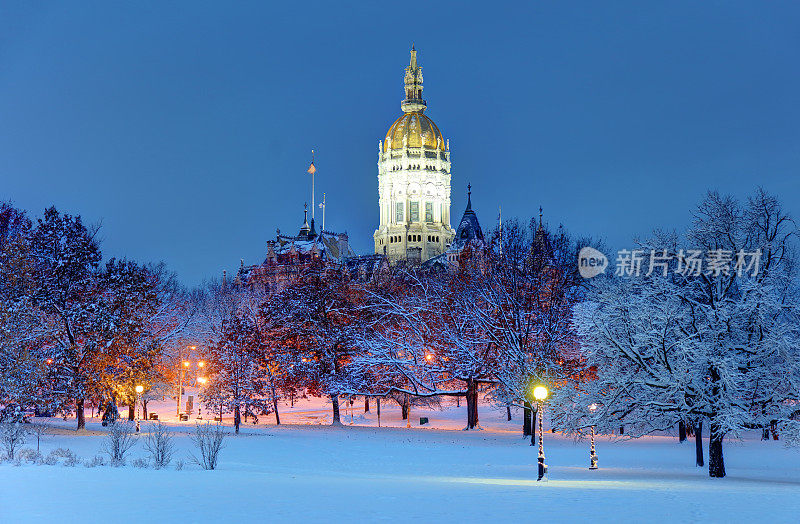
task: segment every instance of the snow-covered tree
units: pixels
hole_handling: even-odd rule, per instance
[[[796,285],[796,262],[790,243],[797,230],[776,198],[759,189],[746,203],[711,192],[694,213],[692,225],[683,237],[660,233],[642,246],[656,254],[664,265],[644,276],[600,279],[594,284],[589,302],[575,312],[588,365],[596,369],[596,379],[562,388],[556,401],[565,410],[558,424],[573,432],[592,425],[608,428],[624,424],[628,435],[634,437],[674,426],[679,421],[710,422],[709,476],[724,477],[723,439],[746,429],[765,426],[774,421],[788,421],[800,397],[800,300]],[[600,406],[592,414],[586,409],[591,403]],[[678,247],[684,239],[691,248]],[[701,255],[706,256],[701,266],[697,265]]]
[[[531,385],[538,382],[554,385],[579,372],[581,365],[576,350],[576,334],[572,318],[573,306],[582,299],[584,282],[578,273],[576,261],[579,244],[561,226],[554,232],[547,228],[540,216],[538,223],[532,219],[527,229],[515,220],[507,222],[501,231],[496,231],[482,258],[482,264],[474,269],[478,295],[485,306],[477,319],[493,344],[499,348],[499,362],[495,376],[498,385],[491,392],[495,401],[504,405],[519,405],[531,400]]]
[[[361,319],[362,288],[354,282],[344,267],[327,265],[321,261],[316,261],[301,270],[283,290],[272,296],[262,309],[262,321],[265,338],[263,342],[275,352],[275,358],[294,383],[312,393],[330,396],[333,412],[333,424],[341,424],[338,397],[342,394],[362,392],[365,386],[365,377],[357,372],[350,365],[357,350],[355,342]]]
[[[581,281],[573,258],[577,252],[574,242],[561,230],[553,237],[541,223],[533,222],[531,234],[512,220],[485,245],[473,246],[461,253],[458,269],[453,272],[435,272],[395,269],[381,285],[367,290],[367,306],[373,314],[373,322],[362,333],[360,344],[365,348],[355,362],[364,365],[379,378],[371,383],[373,390],[425,397],[451,395],[467,397],[467,430],[478,426],[478,394],[481,387],[503,405],[522,404],[528,397],[529,384],[534,380],[552,379],[571,372],[570,364],[576,335],[571,322],[573,305],[580,296]]]
[[[64,215],[52,207],[45,210],[43,217],[39,218],[31,236],[31,254],[35,261],[35,288],[32,295],[35,303],[43,312],[53,318],[51,357],[58,386],[63,396],[73,399],[79,428],[85,427],[83,408],[88,394],[86,384],[89,379],[92,356],[98,349],[96,332],[99,309],[97,286],[97,277],[101,254],[96,238],[97,228],[87,228],[79,216]]]
[[[497,365],[497,348],[486,335],[476,317],[485,305],[481,303],[470,280],[470,274],[462,269],[457,273],[429,273],[413,270],[397,269],[379,286],[368,290],[368,299],[364,307],[370,311],[372,321],[361,330],[358,343],[362,350],[354,362],[355,367],[363,368],[361,373],[376,377],[370,381],[370,393],[400,399],[405,412],[410,397],[425,398],[444,396],[464,396],[467,400],[467,430],[478,427],[478,395],[481,384],[492,384]]]
[[[50,393],[49,388],[47,359],[44,355],[44,348],[47,341],[48,319],[32,300],[35,267],[30,252],[30,239],[32,224],[24,212],[7,203],[0,203],[0,405],[5,406],[0,413],[0,421],[21,406],[51,409],[58,407]]]
[[[204,399],[204,403],[218,406],[227,411],[233,412],[235,431],[239,433],[242,411],[252,408],[257,408],[266,412],[272,404],[271,392],[267,375],[260,367],[254,355],[261,345],[257,329],[244,317],[234,314],[224,321],[221,330],[222,335],[217,344],[207,349],[207,355],[211,380],[207,387]]]

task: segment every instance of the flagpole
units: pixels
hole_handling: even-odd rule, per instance
[[[500,244],[500,254],[502,257],[503,251],[503,240],[502,219],[502,208],[503,207],[499,206],[499,214],[498,218],[499,222]]]
[[[313,169],[311,175],[312,173],[312,220],[314,219],[315,213],[314,214],[315,208],[315,169]],[[314,151],[312,148],[312,166],[314,166]]]

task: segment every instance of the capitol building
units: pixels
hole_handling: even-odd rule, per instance
[[[266,258],[259,264],[246,266],[243,259],[234,281],[261,286],[267,290],[278,290],[302,270],[317,260],[344,266],[364,276],[399,263],[434,270],[451,270],[459,266],[459,256],[471,245],[483,245],[484,237],[476,213],[472,210],[471,193],[468,189],[467,206],[455,231],[450,223],[451,191],[451,168],[449,143],[437,126],[425,113],[427,106],[422,94],[423,84],[422,68],[418,64],[416,50],[412,47],[409,65],[405,69],[405,97],[400,104],[403,114],[392,123],[384,139],[379,141],[378,167],[379,226],[374,233],[374,254],[358,256],[350,247],[348,235],[344,232],[337,232],[325,225],[318,230],[314,217],[315,200],[312,196],[310,221],[307,204],[304,210],[302,224],[297,235],[277,230],[275,240],[268,240]],[[308,173],[316,173],[313,160]]]
[[[402,114],[391,126],[378,147],[379,226],[374,233],[375,254],[384,255],[392,265],[401,260],[413,265],[422,263],[445,254],[453,241],[456,234],[450,224],[451,188],[451,168],[449,143],[437,126],[425,113],[427,105],[423,97],[423,84],[422,67],[418,64],[416,51],[412,46],[410,62],[404,71],[405,97],[401,104]]]

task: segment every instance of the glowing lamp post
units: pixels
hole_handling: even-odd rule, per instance
[[[176,415],[180,420],[181,406],[182,393],[183,385],[183,375],[185,370],[188,370],[190,364],[188,361],[182,360],[182,355],[180,351],[178,357],[180,365],[178,367],[176,379],[177,380],[178,390],[176,396],[177,403],[176,410]],[[188,346],[187,349],[191,351],[195,350],[197,346]]]
[[[592,424],[590,430],[590,465],[589,469],[594,470],[598,469],[598,458],[596,454],[595,445],[595,426],[596,425]],[[590,412],[593,414],[597,408],[597,404],[593,403],[589,407]]]
[[[547,467],[545,463],[545,457],[543,445],[543,401],[547,398],[548,392],[547,388],[541,385],[535,387],[533,390],[533,395],[539,405],[539,422],[538,426],[539,430],[538,468],[538,476],[537,481],[546,480],[545,476],[547,472]]]
[[[136,417],[136,432],[139,432],[140,428],[139,400],[139,397],[142,393],[144,389],[142,385],[135,386],[135,390],[136,396],[135,394]]]
[[[202,388],[206,385],[208,381],[207,377],[203,376],[201,376],[197,378],[198,385],[199,384]],[[202,420],[202,403],[198,403],[198,414],[197,418]],[[204,365],[204,362],[200,362]]]

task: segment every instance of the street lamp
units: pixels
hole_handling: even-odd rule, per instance
[[[178,384],[178,389],[176,397],[177,401],[176,412],[176,416],[180,419],[183,382],[184,370],[188,370],[190,365],[189,361],[182,360],[182,355],[179,350],[178,359],[180,363],[178,367],[178,372],[176,377]],[[187,346],[187,349],[192,351],[196,350],[196,346]]]
[[[543,402],[546,398],[548,394],[547,387],[540,385],[533,388],[533,395],[539,404],[539,438],[538,461],[538,476],[537,481],[541,481],[544,477],[546,481],[545,475],[547,472],[547,467],[545,463],[545,456],[543,446]]]
[[[136,432],[140,432],[140,424],[139,401],[139,397],[142,393],[144,389],[142,385],[135,386],[135,390],[136,396],[135,394],[136,417]]]
[[[594,470],[598,469],[598,458],[596,454],[595,445],[595,426],[596,425],[592,424],[590,430],[591,439],[590,450],[590,465],[589,469]],[[592,403],[589,407],[590,412],[593,414],[597,408],[597,403]]]
[[[197,378],[197,382],[199,383],[201,387],[203,387],[207,384],[208,380],[206,376],[201,376]],[[198,402],[198,414],[197,418],[202,420],[202,403]]]

